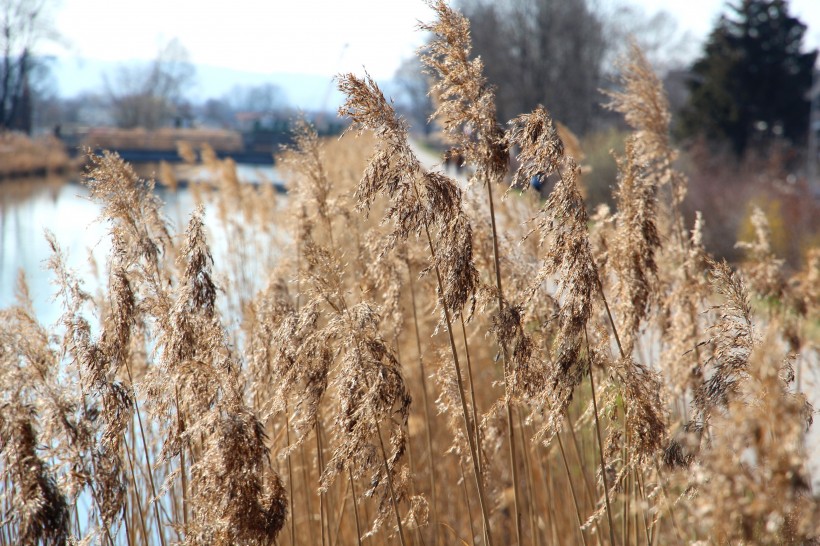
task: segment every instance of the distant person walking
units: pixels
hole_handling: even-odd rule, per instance
[[[461,174],[464,164],[464,157],[460,149],[456,148],[451,148],[444,153],[444,162],[445,172],[449,174],[451,167],[454,168],[456,174]]]

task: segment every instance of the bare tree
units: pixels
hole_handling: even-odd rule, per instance
[[[491,84],[497,86],[497,103],[501,119],[510,119],[522,112],[528,112],[540,103],[548,106],[555,116],[576,132],[584,132],[591,126],[593,116],[601,99],[598,90],[602,81],[604,60],[606,50],[605,25],[591,0],[510,0],[506,2],[493,2],[486,0],[463,0],[463,8],[471,23],[475,52],[485,60],[485,71]]]
[[[236,111],[242,111],[269,114],[283,110],[288,107],[288,102],[286,94],[278,85],[271,83],[264,83],[259,85],[247,86],[234,86],[231,91],[226,97],[228,101]]]
[[[612,118],[599,107],[603,99],[599,91],[617,77],[617,65],[614,61],[626,52],[630,39],[635,40],[646,53],[653,65],[662,72],[684,65],[691,56],[691,39],[678,31],[676,20],[666,12],[648,13],[624,0],[467,0],[461,0],[463,11],[470,20],[475,54],[483,58],[488,81],[497,88],[497,102],[500,119],[506,120],[533,109],[539,104],[545,105],[555,117],[579,134],[585,133],[603,120]]]
[[[156,58],[146,66],[121,66],[113,77],[105,79],[106,91],[109,97],[114,118],[119,127],[128,128],[141,127],[152,129],[165,125],[176,116],[181,106],[185,90],[194,81],[195,69],[190,61],[188,51],[178,40],[174,39],[161,48]]]
[[[209,98],[202,104],[201,111],[201,115],[205,124],[222,128],[233,128],[236,123],[234,110],[227,99],[223,98]]]
[[[39,42],[56,38],[56,34],[47,17],[53,2],[49,0],[0,0],[0,48],[2,55],[0,62],[0,129],[14,129],[29,132],[31,128],[31,95],[30,78],[36,63],[35,48]]]
[[[434,109],[432,98],[428,95],[429,83],[429,76],[424,73],[423,66],[418,57],[414,56],[404,60],[395,73],[393,80],[397,88],[396,98],[398,111],[410,121],[412,128],[423,132],[427,135],[431,132],[431,127],[427,122]]]
[[[630,42],[634,42],[638,45],[657,72],[662,74],[685,67],[697,55],[696,41],[689,32],[681,31],[677,21],[669,12],[662,10],[650,14],[637,5],[626,3],[615,3],[605,16],[606,20],[608,52],[605,64],[608,69],[616,67],[616,60],[628,54]]]

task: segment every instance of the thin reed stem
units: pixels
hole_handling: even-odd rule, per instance
[[[664,498],[665,503],[670,516],[678,543],[680,544],[684,543],[681,532],[676,520],[673,507],[670,501],[666,486],[663,481],[663,478],[660,467],[656,458],[654,461],[656,471],[658,475],[658,479]]]
[[[474,431],[478,457],[478,468],[483,476],[484,468],[483,453],[480,422],[478,418],[477,399],[475,392],[474,382],[472,370],[471,360],[465,322],[463,316],[460,316],[460,321],[465,350],[465,357],[467,365],[467,369],[468,381],[470,389],[470,395],[472,406],[472,415]]]
[[[311,544],[316,544],[315,540],[313,520],[313,514],[311,506],[311,491],[313,490],[310,484],[309,473],[306,454],[307,448],[303,442],[300,448],[302,466],[301,467],[304,486],[303,493],[304,491],[305,504],[308,521],[308,534]]]
[[[356,525],[356,529],[357,545],[362,546],[361,537],[362,536],[359,518],[358,508],[356,499],[357,497],[355,487],[355,483],[353,479],[352,471],[350,467],[348,467],[348,475],[351,487],[352,503],[354,511],[354,516]]]
[[[426,374],[423,359],[423,355],[420,332],[417,313],[417,305],[415,289],[415,284],[412,269],[407,261],[409,285],[411,297],[411,301],[420,378],[425,419],[425,434],[427,446],[431,497],[431,507],[433,515],[438,514],[437,505],[437,499],[435,483],[436,467],[435,462],[431,429],[433,423],[429,408]],[[438,545],[438,527],[434,521],[433,530],[434,546]]]
[[[544,488],[547,496],[546,501],[550,523],[550,527],[553,544],[558,544],[558,537],[554,497],[553,478],[550,469],[550,456],[548,450],[542,450],[539,462],[541,466],[544,483]]]
[[[334,488],[332,484],[327,490],[325,502],[325,513],[327,528],[327,535],[328,543],[331,543],[331,531],[334,527],[333,512],[332,507],[337,504],[334,494]],[[319,432],[321,440],[321,449],[323,460],[322,466],[325,467],[324,458],[327,443],[327,439],[325,435],[325,431],[321,421],[319,421]]]
[[[123,438],[126,455],[129,465],[133,487],[131,488],[136,498],[136,510],[139,516],[139,521],[143,536],[143,540],[148,544],[149,536],[146,527],[146,525],[142,510],[142,504],[139,491],[140,491],[134,469],[133,458],[133,452],[128,443],[127,439]],[[131,427],[133,435],[133,426]]]
[[[291,453],[290,444],[289,421],[289,415],[288,406],[286,400],[284,410],[285,431],[286,441],[287,458],[288,480],[288,484],[290,488],[289,500],[290,520],[291,546],[295,546],[296,541],[295,530],[295,522],[294,501],[295,492]]]
[[[461,474],[461,482],[468,514],[467,519],[469,523],[470,533],[470,540],[472,545],[474,546],[475,542],[475,530],[473,526],[472,510],[471,505],[469,498],[469,494],[467,488],[467,482],[466,477],[464,471],[463,464],[460,458],[458,458],[459,462],[459,466]]]
[[[188,531],[188,519],[187,515],[188,509],[188,496],[187,469],[185,455],[185,445],[180,450],[180,467],[182,494],[182,507],[183,529],[185,535]],[[179,408],[179,397],[178,388],[175,384],[175,406],[177,418],[177,423],[180,436],[185,432],[185,424]]]
[[[634,536],[636,546],[639,541],[639,521],[638,510],[633,509],[632,512],[633,519],[633,523],[632,527],[634,531]],[[633,469],[631,473],[631,481],[632,485],[631,490],[631,495],[633,498],[637,496],[637,479],[636,477],[637,469]]]
[[[153,477],[153,472],[150,459],[146,437],[143,425],[138,401],[136,396],[134,396],[134,407],[137,418],[145,459],[146,468],[152,495],[152,499],[157,499],[153,503],[154,511],[157,522],[157,529],[160,539],[161,545],[166,546],[162,522],[160,515],[156,490]],[[134,385],[130,364],[126,358],[125,365],[130,385]],[[160,279],[158,271],[156,277]]]
[[[509,437],[509,454],[514,493],[514,509],[516,536],[518,545],[522,546],[521,537],[522,533],[521,524],[519,482],[514,431],[513,415],[510,388],[507,380],[508,362],[507,347],[503,343],[501,344],[505,382],[505,403],[508,433]],[[498,251],[498,242],[493,194],[492,187],[493,181],[488,179],[486,183],[490,212],[493,252],[493,260],[498,302],[498,311],[500,315],[503,311],[503,296],[501,275]]]
[[[611,326],[621,358],[626,358],[620,339],[616,325],[607,300],[605,296],[601,279],[597,277],[597,283],[600,295],[604,305],[607,316]]]
[[[320,491],[319,495],[320,499],[320,512],[321,534],[321,542],[323,546],[327,545],[326,544],[326,501],[324,492]],[[317,463],[319,467],[319,475],[321,476],[324,472],[324,463],[323,459],[321,439],[318,416],[315,423],[316,448],[317,454]],[[327,533],[329,536],[329,527]]]
[[[392,478],[391,470],[389,467],[386,452],[381,434],[380,425],[377,419],[374,419],[376,425],[382,457],[389,488],[391,500],[393,506],[400,539],[402,546],[406,546],[402,522]]]
[[[587,330],[585,326],[584,331],[585,335],[589,369],[591,392],[592,397],[596,432],[599,448],[599,455],[604,492],[609,528],[610,541],[613,546],[617,545],[615,538],[609,495],[609,490],[606,465],[604,458],[604,446],[601,433],[597,403],[597,397],[594,384],[594,373]]]
[[[445,319],[456,375],[465,429],[471,453],[474,475],[477,487],[482,513],[485,538],[487,546],[493,546],[492,538],[490,530],[489,515],[481,472],[478,463],[478,457],[474,438],[470,430],[469,412],[467,407],[462,376],[452,328],[452,323],[449,310],[442,299],[441,304],[445,315]],[[429,247],[434,264],[435,262],[435,252],[429,228],[425,223],[425,230]],[[435,266],[435,271],[440,294],[444,294],[444,288],[439,267]]]
[[[578,525],[577,530],[581,537],[583,545],[587,546],[587,542],[585,534],[582,527],[584,521],[581,514],[571,474],[560,433],[556,433],[556,437],[558,441],[561,457],[570,489]]]
[[[573,423],[571,419],[569,410],[565,411],[565,412],[571,439],[579,462],[579,466],[585,487],[585,490],[592,509],[594,511],[597,503],[593,491],[592,487],[586,472],[586,468],[575,432]],[[596,536],[598,537],[598,541],[600,542],[601,532],[597,517],[594,521],[596,529]]]
[[[645,508],[642,512],[642,517],[643,525],[647,543],[647,546],[652,546],[652,537],[650,531],[650,527],[647,520],[647,514]],[[644,482],[643,477],[639,471],[636,475],[638,482],[638,490],[642,503],[646,501]]]
[[[345,488],[343,493],[341,506],[339,508],[336,520],[337,521],[334,533],[332,537],[329,537],[330,546],[335,546],[338,542],[344,519],[344,513],[347,505],[348,497],[348,490],[351,484],[347,479],[345,482]]]
[[[132,546],[133,542],[132,543],[132,538],[128,521],[128,517],[123,516],[123,521],[125,527],[124,531],[126,539],[127,546]],[[124,507],[123,514],[126,514],[128,509],[127,500],[126,501],[126,506]]]
[[[627,545],[629,540],[630,532],[630,495],[629,491],[630,485],[630,475],[628,471],[625,477],[626,485],[623,490],[623,500],[622,505],[623,513],[622,544]],[[626,441],[623,450],[624,466],[629,468],[629,457],[630,435],[626,423],[626,415],[624,410],[623,422],[623,426],[626,436]]]
[[[533,485],[534,481],[534,477],[532,473],[532,467],[530,461],[529,451],[526,444],[526,437],[531,436],[525,430],[525,424],[519,412],[518,417],[518,422],[521,433],[522,450],[525,472],[527,477],[526,481],[527,493],[529,498],[528,509],[528,513],[530,521],[530,531],[532,543],[536,546],[540,545],[540,538],[537,529],[537,525],[535,513],[536,509],[536,502],[534,489]]]
[[[509,438],[510,436],[509,449],[509,455],[511,464],[512,478],[514,486],[514,513],[516,524],[517,545],[521,546],[521,524],[520,503],[519,480],[516,452],[513,418],[513,409],[509,400],[505,400],[506,412],[506,416]]]

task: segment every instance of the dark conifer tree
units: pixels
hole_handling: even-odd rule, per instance
[[[692,67],[691,95],[682,117],[681,129],[685,136],[703,135],[713,141],[727,141],[738,156],[751,147],[769,142],[774,138],[782,138],[794,144],[803,143],[807,135],[810,103],[807,97],[818,51],[804,52],[802,44],[807,26],[790,14],[786,0],[742,0],[729,7],[730,13],[723,15],[707,41],[703,55]]]

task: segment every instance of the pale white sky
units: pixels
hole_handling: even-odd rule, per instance
[[[55,25],[64,38],[67,47],[51,46],[48,52],[64,57],[91,58],[112,61],[154,58],[160,44],[177,37],[189,51],[194,63],[268,74],[282,72],[330,75],[346,71],[361,72],[364,66],[375,78],[390,78],[402,59],[410,56],[423,39],[416,26],[419,20],[430,21],[432,13],[422,0],[231,0],[220,2],[195,0],[58,0],[58,9],[53,17]],[[663,8],[677,18],[680,29],[689,31],[698,42],[708,33],[725,4],[725,0],[631,0],[651,14]],[[791,0],[791,11],[809,25],[807,45],[820,46],[820,0]]]

